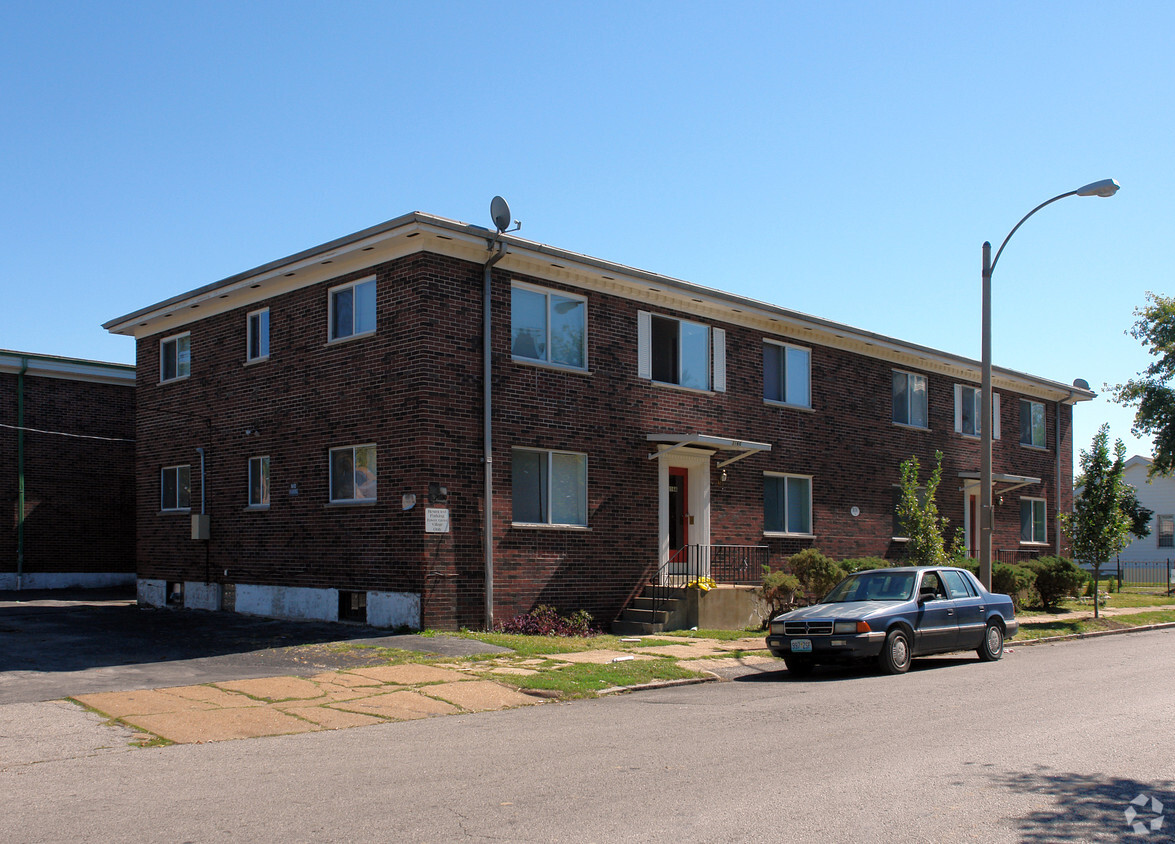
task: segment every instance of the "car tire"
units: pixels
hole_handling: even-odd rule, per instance
[[[816,664],[811,658],[799,657],[785,657],[784,661],[787,668],[788,674],[796,678],[808,676],[813,670]]]
[[[997,623],[993,621],[988,623],[984,632],[984,637],[977,651],[979,658],[983,661],[996,661],[1000,659],[1004,650],[1004,635],[1003,628]]]
[[[911,640],[909,635],[903,628],[894,628],[888,634],[878,658],[880,669],[889,674],[901,674],[908,671],[911,661]]]

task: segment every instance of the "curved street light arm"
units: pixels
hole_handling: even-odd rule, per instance
[[[1064,198],[1078,194],[1079,190],[1074,190],[1056,196],[1038,205],[1022,218],[1012,229],[1004,239],[996,253],[988,269],[989,275],[993,273],[1000,256],[1004,248],[1010,239],[1021,226],[1028,219],[1041,209],[1052,203]]]

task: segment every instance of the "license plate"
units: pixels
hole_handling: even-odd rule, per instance
[[[810,639],[793,639],[790,644],[790,648],[792,652],[812,652],[812,643]]]

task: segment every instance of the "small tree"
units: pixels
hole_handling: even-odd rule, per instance
[[[844,578],[845,572],[835,561],[822,554],[817,548],[807,548],[788,558],[788,568],[797,579],[806,594],[818,600],[822,597]]]
[[[1121,440],[1116,441],[1112,461],[1108,444],[1108,424],[1103,424],[1093,439],[1090,450],[1080,453],[1081,476],[1077,479],[1081,494],[1075,500],[1073,514],[1062,514],[1062,525],[1070,540],[1074,557],[1092,566],[1094,584],[1099,583],[1100,566],[1121,552],[1126,545],[1134,521],[1127,511],[1130,488],[1123,478],[1125,449]],[[1099,606],[1095,588],[1094,603],[1095,617],[1099,617]]]
[[[769,566],[764,565],[762,582],[760,587],[755,590],[755,594],[765,605],[766,616],[763,620],[763,626],[767,627],[772,619],[794,606],[796,601],[796,595],[803,589],[799,580],[795,575],[781,570],[772,571]]]
[[[924,492],[919,490],[919,475],[920,465],[916,456],[912,456],[901,463],[901,479],[900,498],[897,507],[898,520],[907,538],[907,556],[910,564],[922,566],[951,564],[961,559],[959,535],[948,541],[944,538],[950,521],[938,513],[935,497],[941,480],[943,454],[939,451],[935,451],[936,465],[925,485]]]

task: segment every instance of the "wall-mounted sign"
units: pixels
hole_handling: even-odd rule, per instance
[[[450,511],[446,508],[425,508],[425,527],[426,533],[449,533],[450,529],[449,514]]]
[[[291,483],[289,489],[289,496],[297,496],[299,493],[297,483]]]

